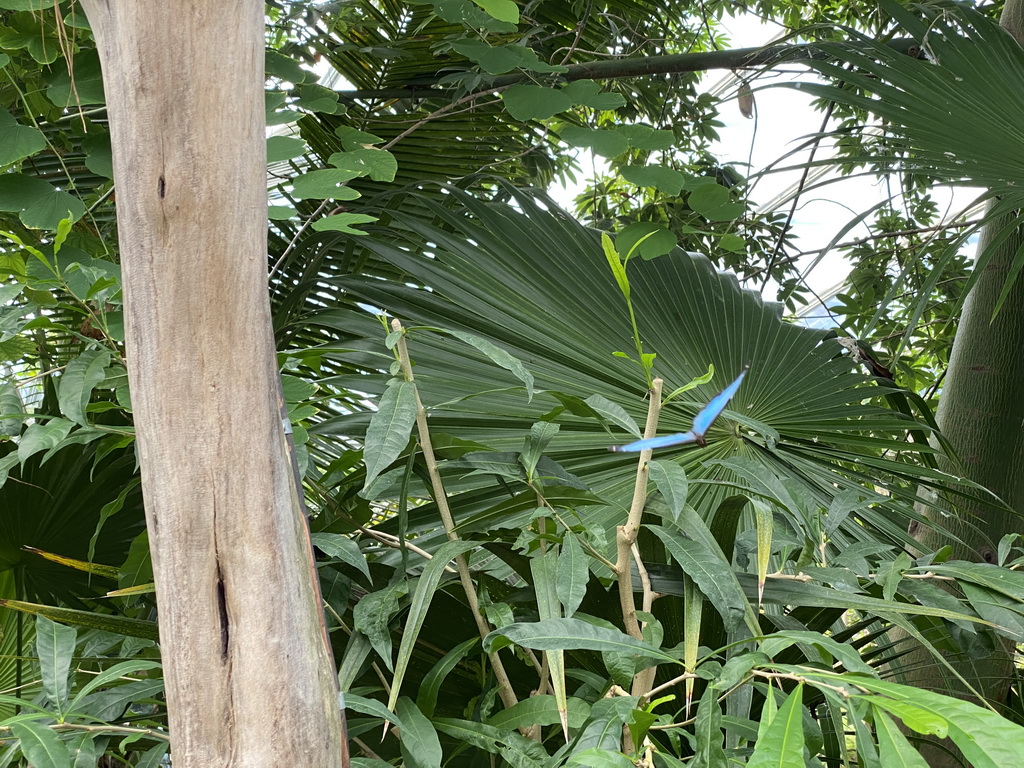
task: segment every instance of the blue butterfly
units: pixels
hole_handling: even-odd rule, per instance
[[[707,431],[738,390],[749,368],[745,366],[738,377],[727,387],[710,401],[697,415],[694,419],[692,429],[686,432],[639,440],[625,445],[609,447],[609,450],[617,452],[635,452],[676,445],[692,443],[703,446],[705,442],[704,437]]]

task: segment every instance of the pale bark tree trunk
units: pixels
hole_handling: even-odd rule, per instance
[[[1024,369],[1024,279],[1019,279],[993,322],[993,313],[1018,249],[1024,244],[1024,228],[1018,228],[1012,237],[1000,244],[966,301],[956,334],[937,416],[938,425],[961,459],[963,470],[970,479],[995,493],[1013,509],[1024,510]],[[954,548],[953,558],[995,563],[997,543],[1004,534],[1023,530],[1018,516],[983,504],[967,505],[958,500],[954,516],[927,515],[963,542],[959,544],[931,529],[912,530],[926,553],[950,543]],[[973,659],[966,657],[948,659],[976,690],[998,706],[1006,698],[1013,675],[1013,647],[1006,642],[987,658]],[[966,690],[926,651],[918,650],[900,662],[907,669],[899,675],[900,680],[917,686],[968,697]],[[1024,41],[1024,0],[1007,0],[1000,23],[1020,41]],[[925,745],[921,751],[933,768],[961,766],[957,755]],[[982,233],[979,254],[1008,222],[1004,219],[991,225]]]
[[[129,370],[159,610],[160,636],[175,767],[339,766],[348,764],[336,680],[325,633],[309,544],[278,406],[277,373],[267,292],[264,82],[264,5],[262,0],[160,0],[83,0],[101,54],[113,147]]]

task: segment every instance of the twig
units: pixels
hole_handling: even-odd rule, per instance
[[[425,411],[415,386],[413,390],[416,406],[416,420],[421,448],[431,482],[433,494],[449,541],[459,541],[458,535],[432,447]],[[482,639],[488,635],[491,629],[483,615],[465,556],[461,554],[455,557],[458,572],[470,609]],[[488,654],[498,682],[498,693],[506,707],[511,707],[518,702],[510,681],[496,650]],[[397,345],[400,364],[405,380],[412,383],[414,379],[402,324],[398,319],[393,319],[391,325],[392,330],[400,333]]]

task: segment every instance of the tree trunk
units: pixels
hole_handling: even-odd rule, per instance
[[[1024,347],[1024,280],[1019,278],[993,322],[993,313],[1018,249],[1024,244],[1024,228],[1020,228],[998,247],[968,297],[957,329],[937,416],[938,425],[957,453],[967,477],[995,493],[1016,511],[1024,509],[1024,377],[1021,372],[1021,351]],[[995,563],[997,545],[1002,535],[1021,530],[1021,522],[1014,514],[984,505],[967,505],[959,500],[951,517],[928,512],[929,517],[963,542],[959,545],[940,532],[923,528],[912,531],[926,553],[950,543],[954,548],[953,558]],[[1005,642],[989,658],[947,658],[977,691],[997,705],[1005,700],[1013,677],[1013,645]],[[968,697],[966,690],[923,648],[900,660],[899,680],[916,686]],[[1022,41],[1024,0],[1007,0],[1000,23]],[[957,756],[928,745],[921,749],[932,768],[961,766]],[[979,254],[1008,222],[1004,219],[991,224],[982,232]]]
[[[336,679],[323,623],[313,563],[279,409],[278,380],[267,291],[264,83],[264,3],[258,0],[225,3],[216,0],[83,0],[101,54],[113,147],[129,371],[155,580],[174,766],[337,767],[348,763]]]

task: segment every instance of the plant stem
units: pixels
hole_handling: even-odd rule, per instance
[[[640,451],[633,496],[626,523],[616,528],[616,540],[617,558],[615,569],[617,576],[623,622],[627,633],[637,639],[643,640],[642,630],[637,619],[631,572],[631,562],[646,500],[651,450]],[[656,434],[660,411],[663,380],[656,377],[651,383],[649,407],[643,438],[650,438]],[[644,697],[653,683],[653,669],[642,671],[634,676],[631,694]],[[627,754],[632,754],[636,748],[628,728],[623,727],[623,751]],[[648,607],[653,595],[646,584],[644,590],[644,608]],[[637,556],[638,567],[644,571]]]
[[[459,539],[434,454],[427,424],[426,412],[419,397],[418,390],[414,387],[416,407],[416,419],[420,445],[431,481],[432,490],[448,539],[455,542]],[[491,628],[481,612],[477,595],[465,556],[457,555],[455,561],[468,604],[482,639],[491,632]],[[506,707],[511,707],[518,702],[497,651],[488,654],[498,682],[498,693]],[[401,368],[406,381],[413,382],[414,378],[404,334],[398,338],[397,347]],[[390,323],[393,331],[403,331],[403,326],[397,318]]]

